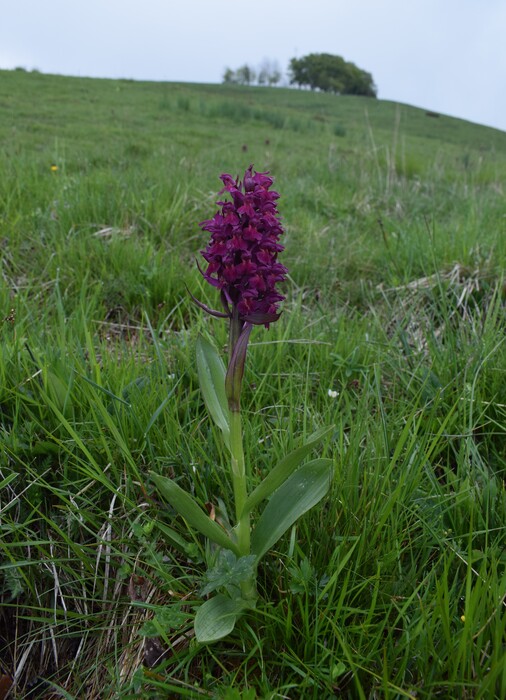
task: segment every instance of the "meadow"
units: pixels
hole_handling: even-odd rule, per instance
[[[69,78],[17,71],[0,71],[0,698],[91,700],[188,697],[233,700],[322,698],[504,698],[506,694],[506,205],[506,133],[392,102],[287,89]],[[225,346],[226,327],[193,304],[187,290],[214,308],[217,300],[198,272],[196,260],[208,240],[197,224],[215,214],[222,171],[241,176],[250,163],[273,174],[285,230],[282,262],[289,270],[281,319],[269,329],[254,328],[248,353],[242,411],[246,414],[245,448],[253,482],[260,481],[276,460],[317,429],[334,426],[321,452],[335,464],[330,493],[295,525],[262,562],[259,572],[260,601],[224,641],[200,645],[191,634],[205,555],[203,542],[160,497],[149,476],[150,470],[173,477],[211,510],[228,504],[232,495],[198,385],[194,345],[200,333]]]

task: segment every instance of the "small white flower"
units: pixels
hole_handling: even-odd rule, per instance
[[[170,380],[174,380],[176,378],[176,374],[174,373],[170,373],[168,376],[168,377]]]
[[[339,392],[335,390],[329,388],[327,393],[330,398],[336,398],[339,396]]]

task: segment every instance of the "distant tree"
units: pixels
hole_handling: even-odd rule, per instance
[[[281,70],[277,69],[271,73],[268,80],[270,86],[272,86],[276,85],[281,81],[282,75]]]
[[[310,84],[309,78],[307,72],[307,64],[303,59],[291,58],[288,71],[290,84],[296,84],[300,87],[307,86]]]
[[[272,61],[265,58],[259,68],[258,77],[258,81],[259,85],[266,85],[273,86],[280,82],[282,75],[277,61]]]
[[[235,71],[234,71],[228,67],[224,70],[223,77],[222,79],[223,83],[233,84],[238,82],[237,77]]]
[[[357,67],[354,63],[348,62],[347,65],[347,71],[344,89],[345,90],[344,94],[352,94],[373,97],[377,97],[377,90],[373,78],[371,74]]]
[[[249,85],[254,82],[256,78],[256,74],[253,68],[246,64],[245,64],[236,70],[236,77],[239,84],[245,85]]]
[[[267,85],[272,86],[277,84],[281,81],[282,75],[278,62],[273,60],[264,59],[258,70],[258,74],[250,65],[246,64],[233,71],[230,67],[226,67],[223,73],[222,82],[226,84],[233,84],[250,85],[256,81],[261,85]]]
[[[291,58],[289,69],[290,83],[300,87],[307,86],[313,90],[317,89],[327,92],[331,92],[339,94],[350,94],[376,97],[376,88],[371,74],[359,68],[354,64],[339,56],[323,53],[325,54],[310,54],[301,58]]]

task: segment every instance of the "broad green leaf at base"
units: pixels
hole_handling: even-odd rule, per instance
[[[205,596],[220,588],[234,588],[239,590],[241,584],[246,581],[254,581],[256,569],[255,565],[256,559],[253,555],[249,555],[238,557],[230,550],[223,549],[219,551],[215,565],[206,572],[203,586],[200,590],[200,595]]]
[[[235,626],[237,620],[245,609],[251,607],[247,602],[240,600],[233,600],[221,594],[220,594],[207,601],[197,609],[194,626],[197,641],[204,643],[208,643],[219,640],[231,633]]]

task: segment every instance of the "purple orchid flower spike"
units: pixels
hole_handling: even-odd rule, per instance
[[[240,321],[260,325],[268,325],[279,318],[278,305],[285,297],[277,291],[276,285],[286,279],[287,270],[276,258],[284,248],[278,241],[283,232],[277,211],[276,201],[279,197],[279,193],[269,190],[274,180],[266,173],[254,172],[251,165],[246,171],[242,182],[235,180],[228,174],[221,175],[224,186],[220,193],[229,192],[233,201],[218,201],[221,208],[212,219],[201,222],[201,228],[211,233],[211,239],[206,249],[201,252],[208,265],[202,273],[208,283],[220,290],[225,311],[232,319],[236,315]]]
[[[270,189],[274,181],[267,173],[254,172],[252,164],[246,171],[242,182],[225,173],[220,176],[224,186],[219,195],[227,192],[232,200],[218,201],[220,208],[213,218],[200,223],[201,228],[211,234],[209,244],[201,253],[207,264],[206,270],[199,269],[205,280],[219,291],[224,312],[213,310],[192,297],[201,308],[211,315],[230,318],[229,362],[229,373],[243,369],[248,340],[252,325],[263,325],[267,327],[279,318],[278,305],[286,298],[277,290],[277,285],[286,279],[287,269],[278,262],[278,254],[285,249],[278,241],[283,232],[276,204],[279,194]],[[229,395],[231,405],[238,406],[238,393],[241,382],[228,376],[228,387],[234,387],[233,396]]]

